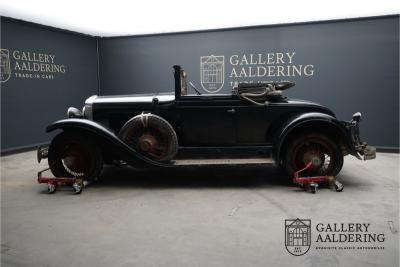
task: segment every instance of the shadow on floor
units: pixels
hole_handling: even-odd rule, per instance
[[[199,167],[193,166],[185,166],[148,170],[139,170],[129,167],[120,167],[108,166],[104,168],[99,182],[92,185],[98,187],[119,186],[144,187],[147,188],[192,188],[235,187],[284,186],[293,186],[291,178],[277,167],[271,166],[267,166],[223,165],[212,166],[203,166]]]

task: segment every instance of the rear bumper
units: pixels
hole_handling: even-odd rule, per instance
[[[346,127],[351,140],[352,148],[353,152],[352,154],[361,160],[368,160],[375,159],[376,157],[376,148],[367,144],[366,142],[362,142],[360,137],[359,124],[361,120],[361,113],[358,113],[360,115],[356,117],[355,116],[357,114],[353,115],[353,119],[349,122],[345,122]]]

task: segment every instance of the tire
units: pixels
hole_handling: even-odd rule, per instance
[[[55,137],[51,142],[48,153],[48,164],[54,176],[59,177],[78,177],[90,181],[98,177],[101,172],[103,164],[101,151],[92,140],[82,135],[72,132],[62,132]]]
[[[122,141],[141,154],[153,160],[162,162],[164,161],[168,161],[174,158],[178,151],[178,141],[176,133],[172,126],[164,119],[156,115],[148,113],[150,114],[140,114],[130,119],[121,129],[118,136]]]
[[[336,176],[342,168],[343,164],[343,155],[340,147],[325,135],[316,133],[312,133],[308,134],[304,134],[298,137],[291,138],[291,139],[285,147],[283,163],[286,170],[291,176],[297,171],[305,167],[306,164],[310,161],[313,163],[312,168],[301,173],[302,176]]]

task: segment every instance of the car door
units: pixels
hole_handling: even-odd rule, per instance
[[[235,107],[236,133],[236,143],[239,145],[266,145],[266,135],[269,124],[271,119],[268,115],[268,105],[256,105],[251,103],[243,102],[241,104]]]
[[[236,134],[234,121],[235,111],[232,107],[233,103],[229,97],[203,96],[183,96],[176,103],[176,108],[178,119],[178,135],[180,146],[230,146],[235,144],[235,135]]]

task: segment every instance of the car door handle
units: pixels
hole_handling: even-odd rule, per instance
[[[230,113],[235,113],[236,111],[233,107],[232,109],[228,109],[227,112]]]

